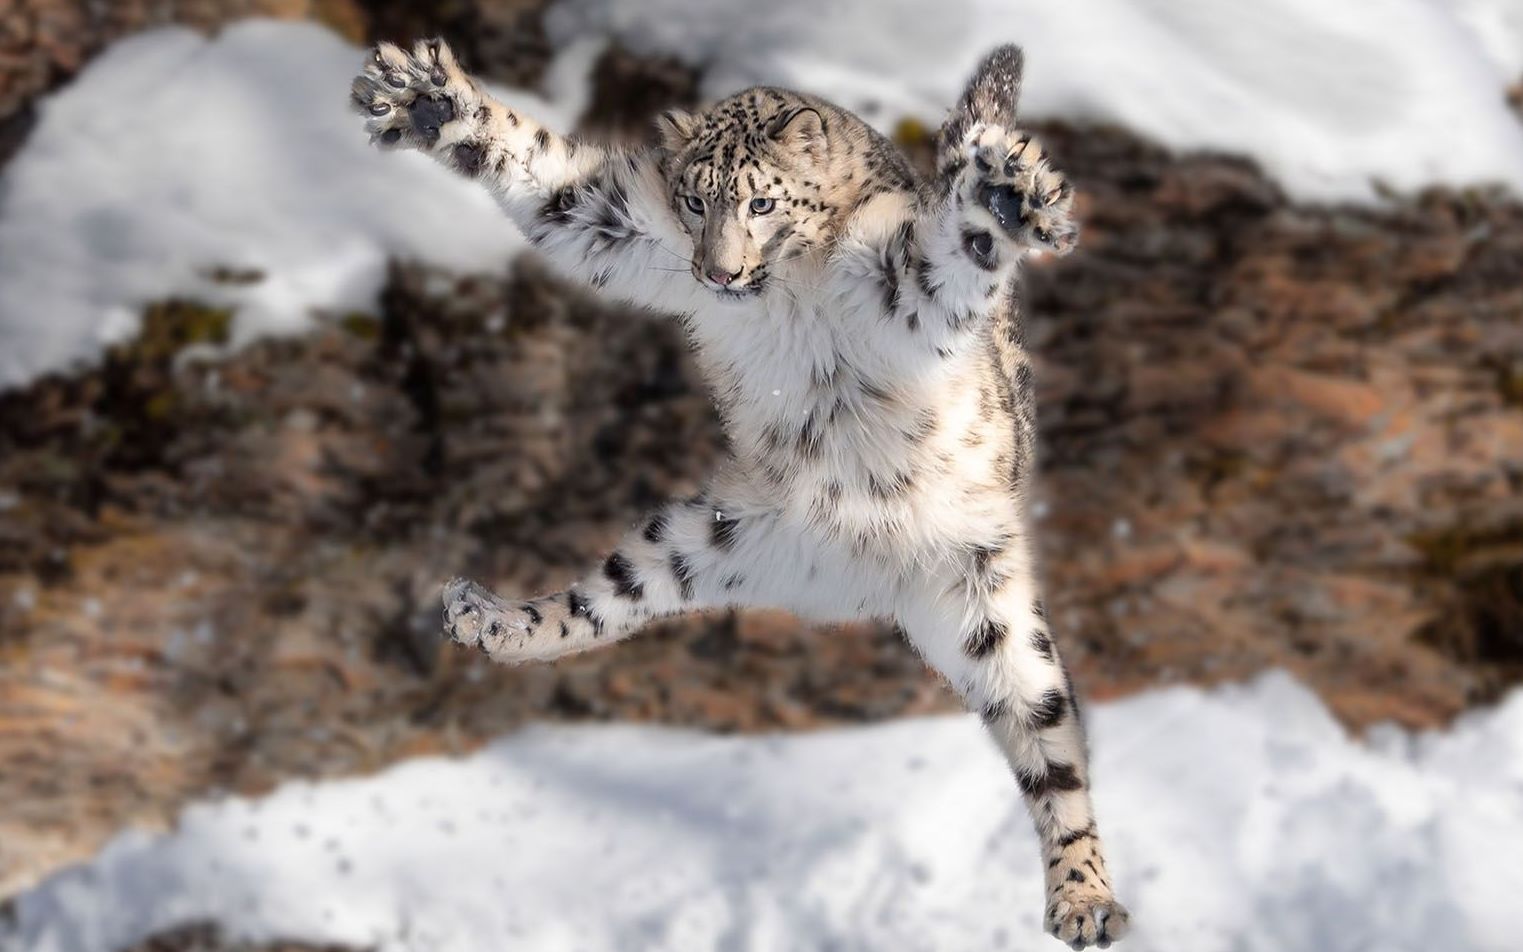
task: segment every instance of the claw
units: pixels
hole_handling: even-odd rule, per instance
[[[380,90],[375,78],[368,73],[363,73],[355,78],[351,85],[351,94],[354,102],[362,106],[368,107],[375,99]]]

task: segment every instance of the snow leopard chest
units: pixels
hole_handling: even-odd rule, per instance
[[[832,325],[828,314],[811,314],[812,322],[797,326],[734,322],[720,340],[700,349],[739,461],[769,488],[778,506],[798,523],[828,535],[860,552],[958,546],[1001,531],[1015,505],[1009,480],[1011,426],[984,384],[990,370],[973,349],[941,360],[916,377],[875,363],[865,347],[853,347],[855,327]]]

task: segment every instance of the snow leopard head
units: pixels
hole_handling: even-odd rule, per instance
[[[744,297],[762,293],[781,264],[827,245],[844,210],[849,184],[841,180],[841,144],[854,118],[815,99],[776,89],[756,87],[733,96],[698,114],[674,110],[663,114],[658,124],[672,211],[693,239],[692,273],[698,282],[723,297]]]

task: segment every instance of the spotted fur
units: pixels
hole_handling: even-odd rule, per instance
[[[607,294],[678,315],[711,386],[734,451],[699,496],[666,504],[629,532],[599,567],[563,592],[515,602],[464,580],[447,586],[445,624],[451,636],[504,662],[551,659],[630,635],[655,617],[719,606],[778,606],[820,619],[890,618],[982,717],[1007,759],[1042,836],[1048,885],[1047,928],[1074,948],[1106,944],[1126,931],[1129,916],[1111,892],[1088,794],[1088,765],[1078,710],[1041,601],[1025,502],[1036,445],[1032,373],[1019,320],[1016,276],[1029,253],[1065,254],[1076,241],[1071,188],[1034,139],[1014,126],[1021,52],[1005,46],[985,60],[939,134],[936,176],[919,182],[897,150],[852,114],[814,97],[773,88],[749,88],[699,113],[669,112],[658,121],[659,145],[629,152],[564,138],[490,97],[440,41],[423,41],[408,52],[386,44],[373,51],[351,91],[376,145],[419,149],[483,185],[553,266]]]

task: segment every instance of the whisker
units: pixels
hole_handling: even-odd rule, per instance
[[[823,287],[808,283],[797,279],[784,277],[780,275],[773,274],[768,276],[767,280],[776,280],[788,286],[808,290],[822,295],[825,291]]]
[[[689,257],[681,255],[670,249],[656,236],[647,234],[646,236],[653,246],[664,252],[674,258],[685,263],[689,261]]]

